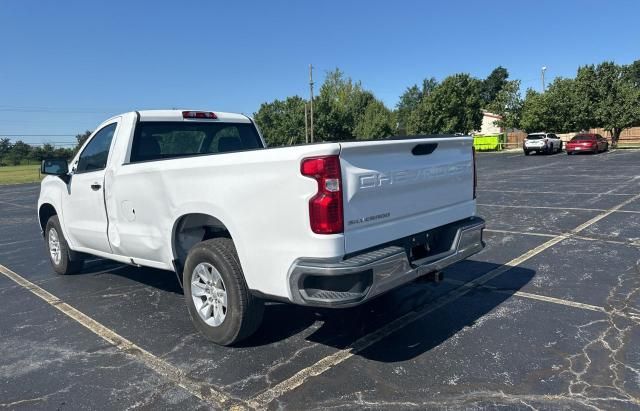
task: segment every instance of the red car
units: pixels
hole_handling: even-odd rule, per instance
[[[602,151],[607,151],[609,147],[608,141],[599,134],[576,134],[566,145],[566,151],[568,155],[578,152],[587,152],[598,153]]]

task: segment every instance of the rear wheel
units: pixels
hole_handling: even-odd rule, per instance
[[[526,156],[530,155],[530,151],[528,150],[524,150],[524,155]]]
[[[184,272],[184,295],[192,323],[207,339],[221,345],[231,345],[248,337],[256,331],[260,324],[264,309],[263,301],[256,298],[249,291],[232,240],[227,238],[216,238],[199,243],[192,248],[187,257]]]
[[[53,215],[48,221],[45,230],[45,237],[46,245],[50,260],[55,272],[62,275],[72,274],[81,270],[84,262],[79,256],[75,256],[75,258],[71,259],[72,252],[69,247],[63,234],[57,215]]]

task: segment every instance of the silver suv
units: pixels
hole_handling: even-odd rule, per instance
[[[523,142],[523,150],[525,155],[529,155],[533,150],[537,153],[543,153],[550,154],[562,152],[563,148],[563,142],[558,136],[552,133],[532,133],[527,135],[526,139]]]

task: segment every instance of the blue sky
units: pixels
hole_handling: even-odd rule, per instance
[[[262,102],[297,94],[308,97],[308,63],[316,67],[316,91],[326,72],[337,66],[393,108],[406,87],[432,76],[440,79],[459,71],[483,78],[499,64],[507,68],[512,79],[521,79],[523,88],[540,88],[540,66],[548,66],[547,77],[573,76],[578,66],[610,59],[624,65],[640,58],[640,1],[546,1],[358,1],[238,1],[232,2],[200,1],[66,1],[2,0],[0,9],[0,136],[14,134],[75,134],[94,127],[112,114],[137,109],[187,107],[254,113]],[[74,140],[67,136],[23,137],[28,142]]]

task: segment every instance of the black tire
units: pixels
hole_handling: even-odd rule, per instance
[[[525,156],[529,156],[530,154],[530,152],[528,150],[524,150],[524,154]]]
[[[190,251],[187,257],[183,275],[184,294],[191,320],[197,330],[207,339],[217,344],[226,346],[234,344],[252,335],[258,328],[262,320],[264,309],[264,302],[251,294],[247,286],[232,239],[224,238],[216,238],[196,244]],[[216,269],[222,278],[226,292],[227,304],[224,320],[217,326],[207,324],[197,311],[191,292],[195,268],[202,263],[208,263]]]
[[[48,221],[45,228],[45,244],[50,261],[56,273],[62,275],[72,274],[80,271],[84,265],[84,261],[78,254],[73,252],[69,247],[62,230],[57,215],[53,215]],[[58,240],[58,248],[59,259],[57,262],[55,258],[51,250],[51,245],[50,236],[52,235],[51,231],[56,231],[54,233]],[[72,253],[74,256],[73,260],[71,257]]]

